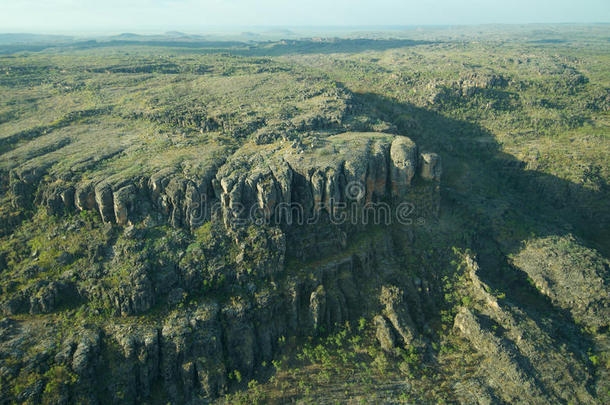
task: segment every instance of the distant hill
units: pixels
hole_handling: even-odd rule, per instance
[[[138,39],[145,38],[146,36],[133,33],[124,33],[117,35],[109,37],[112,39]]]
[[[179,37],[187,37],[188,35],[182,32],[178,31],[169,31],[165,33],[166,36]]]

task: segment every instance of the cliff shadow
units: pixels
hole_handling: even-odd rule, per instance
[[[399,134],[411,137],[421,150],[440,153],[443,163],[443,176],[441,187],[445,209],[453,210],[462,205],[485,215],[489,226],[493,225],[493,220],[506,220],[507,213],[516,215],[527,220],[527,228],[519,233],[535,237],[540,237],[570,233],[575,235],[587,246],[597,250],[607,257],[610,253],[610,212],[606,204],[609,196],[610,186],[599,178],[591,180],[597,182],[597,191],[585,181],[581,184],[568,181],[541,171],[526,169],[526,163],[503,151],[491,132],[473,123],[449,118],[436,111],[398,102],[387,97],[371,93],[356,93],[355,98],[357,103],[374,116],[396,125]],[[524,239],[515,235],[501,238],[504,248],[513,253]]]
[[[439,153],[443,162],[441,222],[444,216],[459,216],[470,226],[464,232],[476,231],[469,247],[475,251],[481,263],[481,278],[494,290],[503,292],[511,303],[525,312],[558,342],[566,343],[570,351],[580,355],[593,345],[592,339],[573,318],[571,313],[553,303],[549,297],[535,288],[526,272],[517,268],[510,262],[509,255],[518,253],[529,239],[574,234],[582,245],[596,250],[607,257],[610,247],[608,210],[604,208],[608,186],[603,184],[600,191],[595,191],[583,184],[576,184],[546,173],[526,169],[524,162],[503,151],[491,132],[473,123],[449,118],[435,111],[396,101],[378,94],[364,93],[355,95],[356,102],[373,116],[396,125],[399,134],[409,136],[422,150]],[[455,234],[455,246],[465,246],[463,235]]]

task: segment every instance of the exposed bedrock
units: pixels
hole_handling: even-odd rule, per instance
[[[468,340],[476,351],[483,356],[476,374],[493,393],[503,401],[510,403],[518,402],[535,404],[558,403],[596,403],[588,389],[592,379],[588,369],[564,344],[560,344],[554,332],[549,334],[546,324],[548,320],[531,317],[521,309],[507,300],[500,300],[490,293],[491,289],[479,277],[479,265],[474,257],[468,255],[465,259],[469,278],[468,286],[475,305],[470,308],[461,308],[455,319],[454,327],[462,336]],[[578,337],[572,335],[573,344],[579,344]],[[567,335],[578,333],[567,329],[563,333]]]
[[[224,219],[227,224],[244,220],[254,212],[263,219],[275,218],[278,224],[288,220],[296,221],[295,208],[300,215],[310,218],[324,212],[330,214],[353,203],[362,205],[379,201],[396,202],[407,200],[416,188],[414,178],[418,173],[422,181],[437,184],[441,175],[440,158],[434,154],[424,154],[419,158],[415,144],[406,137],[372,133],[352,134],[330,136],[321,147],[296,151],[279,148],[235,153],[219,171],[216,176],[216,194],[220,199]],[[431,187],[427,189],[418,189],[416,193],[435,194],[439,189]]]
[[[383,315],[389,323],[376,320],[378,329],[376,334],[384,336],[387,334],[386,329],[393,329],[393,333],[398,338],[391,341],[402,341],[404,347],[412,344],[417,334],[414,321],[412,319],[408,309],[408,305],[405,301],[404,296],[404,292],[396,286],[383,286],[381,291],[380,300],[383,306]],[[382,339],[379,339],[382,347],[389,344]]]
[[[63,305],[70,303],[79,298],[79,296],[76,285],[72,282],[68,280],[54,281],[41,280],[33,284],[2,304],[2,310],[7,314],[13,314],[26,313],[33,314],[50,313],[55,311]]]
[[[281,284],[253,287],[251,292],[233,296],[230,300],[220,301],[210,297],[171,312],[160,320],[148,322],[118,322],[104,327],[84,326],[69,332],[57,346],[49,342],[49,356],[54,366],[61,366],[78,376],[78,383],[64,392],[65,401],[96,403],[129,403],[146,401],[152,395],[161,396],[171,403],[188,403],[193,400],[212,399],[227,391],[237,375],[246,381],[272,361],[286,337],[327,333],[349,321],[353,323],[366,314],[379,313],[386,321],[389,335],[396,343],[407,344],[422,326],[411,302],[426,300],[421,293],[409,292],[412,286],[382,286],[380,266],[386,266],[387,243],[370,243],[357,253],[337,257],[322,265],[312,265],[288,276]],[[33,329],[23,327],[19,332],[12,332],[15,338],[0,346],[0,350],[13,350]],[[360,287],[366,281],[373,294]],[[50,339],[55,339],[55,333],[49,328]],[[105,384],[98,384],[102,377]]]
[[[238,240],[234,262],[225,261],[221,255],[200,255],[202,261],[152,262],[139,250],[137,238],[124,237],[135,243],[115,241],[94,255],[108,259],[108,265],[89,269],[91,275],[75,286],[68,281],[38,286],[21,299],[3,305],[5,314],[53,312],[63,304],[60,295],[97,303],[114,315],[124,317],[127,327],[112,326],[86,331],[87,339],[67,338],[56,359],[79,376],[79,382],[66,398],[79,402],[98,403],[102,397],[117,403],[140,402],[159,390],[170,402],[183,403],[202,398],[213,398],[227,391],[235,374],[249,380],[264,363],[269,364],[285,337],[323,334],[360,317],[378,314],[378,335],[385,333],[384,349],[413,344],[426,324],[421,308],[430,299],[416,281],[384,283],[384,277],[400,267],[387,261],[392,257],[390,237],[365,242],[356,253],[341,250],[347,246],[345,231],[328,222],[316,225],[315,229],[290,235],[284,226],[319,210],[329,216],[339,203],[362,205],[378,202],[396,204],[413,199],[428,211],[438,211],[440,164],[438,160],[428,162],[433,177],[424,178],[417,148],[408,138],[385,134],[340,134],[324,140],[319,147],[307,149],[277,145],[260,145],[239,150],[220,166],[209,166],[190,175],[179,169],[167,168],[146,176],[73,181],[61,180],[47,181],[39,188],[37,197],[56,216],[73,208],[99,214],[103,222],[126,226],[126,232],[145,215],[165,216],[174,227],[197,228],[212,217],[215,202],[225,224],[230,230],[241,224],[257,224],[256,219],[276,220],[280,226],[254,227],[258,233],[250,238],[270,254],[259,260],[249,256],[257,253],[246,237]],[[172,307],[189,294],[197,298],[161,319],[147,324],[129,323],[127,317],[145,314],[157,305],[167,303]],[[302,258],[331,253],[322,264],[302,264],[303,268],[287,270],[288,238],[299,236],[292,248],[302,246]],[[218,299],[214,294],[200,295],[205,289],[222,278],[232,287],[230,299]],[[96,387],[95,373],[108,381],[103,387]],[[302,210],[277,210],[283,205],[297,204]],[[216,249],[211,241],[205,248]],[[242,262],[249,268],[240,270]]]
[[[418,162],[418,157],[417,146],[409,138],[403,137],[397,137],[392,143],[390,151],[390,156],[392,164],[390,177],[392,181],[392,192],[393,196],[400,197],[405,191],[411,183],[416,173]]]
[[[13,203],[23,205],[34,198],[35,190],[39,188],[38,197],[51,214],[59,215],[70,209],[97,211],[104,222],[126,225],[152,210],[163,214],[174,227],[194,228],[209,220],[212,210],[218,206],[227,226],[233,227],[245,221],[273,221],[277,224],[290,223],[325,212],[330,214],[346,204],[364,204],[381,201],[394,202],[417,200],[423,196],[428,196],[429,203],[415,205],[434,214],[438,211],[438,184],[441,174],[440,158],[434,153],[419,154],[417,147],[408,137],[377,133],[346,133],[325,138],[318,146],[306,148],[298,144],[287,146],[281,144],[243,147],[223,162],[215,162],[200,166],[195,175],[186,175],[181,169],[168,167],[149,176],[123,177],[112,176],[106,179],[74,181],[58,180],[39,184],[45,172],[42,168],[35,170],[15,170],[11,175]]]

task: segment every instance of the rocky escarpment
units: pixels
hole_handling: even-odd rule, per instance
[[[439,209],[440,159],[434,153],[423,153],[406,137],[376,133],[349,133],[322,138],[309,145],[293,142],[243,146],[218,165],[202,165],[194,173],[169,167],[147,176],[89,181],[46,180],[38,197],[52,213],[79,210],[84,214],[67,216],[63,231],[69,237],[69,229],[90,226],[89,232],[100,232],[99,243],[87,247],[87,257],[69,254],[52,258],[53,271],[32,265],[23,271],[29,278],[58,274],[51,279],[8,288],[1,308],[8,317],[2,323],[5,344],[0,345],[0,356],[7,365],[0,375],[2,386],[26,387],[18,393],[19,400],[35,403],[53,396],[59,402],[113,403],[144,402],[153,398],[174,404],[211,400],[267,373],[287,338],[321,337],[343,325],[369,319],[380,352],[393,361],[413,356],[435,362],[434,327],[446,298],[440,268],[426,269],[427,262],[436,263],[433,253],[425,253],[428,238],[411,225],[417,217],[432,221]],[[594,377],[582,359],[576,331],[562,331],[558,338],[556,321],[549,321],[494,293],[482,277],[476,258],[465,256],[466,278],[459,287],[465,298],[453,320],[454,332],[478,357],[471,371],[455,379],[453,389],[460,402],[596,403],[589,389]],[[592,326],[604,327],[599,314],[604,303],[600,298],[584,299],[585,284],[572,291],[563,287],[561,296],[541,284],[540,290],[560,306],[579,309],[572,314]],[[62,308],[75,308],[84,302],[91,307],[90,320],[67,332],[58,325],[47,325],[48,334],[16,314],[52,314]],[[567,286],[562,277],[552,277],[556,269],[539,266],[534,272],[526,251],[513,261],[539,283],[541,279]],[[389,227],[380,216],[381,231],[375,229],[376,208],[390,208],[391,215],[400,206],[408,207],[406,217],[393,217]],[[602,274],[600,260],[588,257],[595,264],[586,270]],[[53,385],[57,378],[68,383]],[[591,291],[603,291],[603,283]],[[601,280],[585,275],[579,279]]]
[[[401,332],[406,342],[418,339],[424,327],[421,309],[430,298],[428,290],[419,293],[413,283],[422,282],[409,279],[408,286],[383,286],[385,279],[400,272],[397,264],[386,261],[392,256],[390,238],[383,236],[363,244],[355,254],[340,254],[321,265],[306,265],[276,284],[253,286],[227,301],[209,297],[146,323],[126,321],[97,326],[84,324],[75,330],[60,332],[58,326],[34,327],[26,322],[5,319],[0,323],[4,344],[0,346],[0,357],[20,359],[3,368],[0,380],[13,381],[29,370],[36,370],[40,384],[31,386],[20,395],[23,401],[37,402],[52,395],[60,402],[117,403],[145,401],[152,396],[173,403],[187,403],[195,400],[212,399],[225,392],[235,383],[235,376],[248,380],[269,364],[287,336],[308,336],[326,333],[336,327],[370,313],[389,318],[391,333]],[[72,382],[58,386],[47,384],[54,374],[60,372],[70,376]],[[40,343],[45,348],[18,358],[17,353],[25,349],[32,339]],[[32,336],[33,331],[44,336]]]
[[[229,228],[249,223],[269,223],[281,226],[287,235],[288,253],[303,258],[321,257],[345,246],[345,233],[367,223],[392,223],[402,220],[413,221],[416,217],[437,216],[440,203],[439,184],[441,172],[440,160],[437,155],[430,153],[420,154],[412,141],[405,137],[374,133],[346,133],[318,140],[317,144],[307,147],[297,143],[242,150],[231,157],[216,175],[215,188],[225,223]],[[403,217],[395,216],[402,213],[390,210],[402,203],[410,204]],[[333,230],[329,232],[322,224],[331,224]],[[311,225],[317,225],[314,232],[307,232]]]
[[[67,211],[86,210],[97,212],[104,222],[128,226],[137,216],[153,210],[164,215],[173,226],[192,228],[209,219],[209,211],[205,212],[204,203],[214,195],[210,185],[214,170],[214,165],[205,169],[197,176],[190,178],[174,168],[163,169],[149,177],[138,177],[130,179],[104,180],[97,183],[87,180],[72,184],[59,180],[44,187],[40,200],[51,214],[62,214]]]
[[[312,218],[324,211],[329,214],[344,204],[343,208],[352,203],[363,205],[373,202],[386,201],[390,202],[411,201],[420,212],[430,214],[438,211],[438,183],[442,174],[439,156],[433,153],[419,153],[416,145],[406,137],[376,133],[346,133],[318,140],[317,144],[306,147],[298,142],[259,146],[251,145],[242,147],[223,164],[212,162],[199,168],[195,175],[187,175],[175,168],[165,168],[147,177],[105,179],[96,183],[85,179],[74,184],[61,180],[52,181],[42,187],[39,198],[52,215],[75,209],[97,211],[104,222],[126,225],[152,210],[164,214],[173,226],[194,228],[209,220],[213,209],[219,205],[226,225],[257,219],[278,224]],[[39,176],[33,176],[13,181],[14,204],[23,204],[28,194],[25,190],[32,188]],[[300,217],[292,218],[295,208]]]
[[[100,243],[89,247],[88,257],[66,257],[70,270],[59,272],[56,281],[34,283],[11,293],[1,306],[6,315],[48,313],[83,302],[91,306],[93,315],[109,316],[116,321],[87,326],[47,352],[53,370],[70,373],[77,383],[56,392],[61,400],[94,403],[142,401],[154,394],[176,403],[215,397],[227,391],[237,375],[247,380],[271,362],[285,337],[321,335],[367,314],[378,314],[389,322],[389,333],[396,335],[395,344],[410,344],[420,336],[426,322],[422,309],[430,298],[412,282],[387,284],[387,276],[400,273],[398,263],[388,262],[393,246],[387,235],[381,238],[367,237],[355,247],[350,231],[363,230],[374,224],[364,221],[362,212],[379,204],[389,208],[411,201],[421,202],[417,213],[434,216],[439,210],[440,161],[435,154],[420,154],[415,144],[406,137],[376,133],[347,133],[320,139],[312,146],[286,142],[270,145],[246,145],[221,163],[206,164],[189,173],[169,167],[148,176],[109,178],[102,181],[45,179],[36,198],[57,216],[74,209],[89,215],[69,216],[73,228],[91,226],[90,215],[100,218]],[[163,230],[171,241],[159,247],[148,242],[167,220],[174,230]],[[4,378],[11,381],[38,359],[29,358],[15,364]],[[165,313],[142,324],[132,321],[134,316],[146,316],[155,308],[165,308]],[[332,220],[334,215],[350,212],[352,206],[360,210],[344,224]],[[29,333],[25,323],[9,321],[16,336]],[[38,401],[44,395],[40,386],[25,394],[29,401]],[[15,357],[14,349],[6,349],[3,358]],[[107,382],[101,386],[95,383],[101,374]],[[52,372],[39,364],[40,375]],[[322,257],[325,262],[311,264],[311,259]],[[62,269],[57,257],[50,264]],[[31,269],[33,275],[48,270]]]
[[[285,255],[304,260],[323,257],[345,248],[350,233],[366,228],[367,224],[412,224],[415,218],[435,217],[439,209],[440,159],[433,153],[419,153],[415,144],[406,137],[377,133],[347,133],[324,138],[307,147],[298,143],[281,143],[273,145],[249,145],[238,150],[222,164],[214,161],[205,162],[189,175],[174,168],[165,168],[147,177],[105,179],[101,183],[83,179],[74,185],[65,180],[45,181],[38,197],[53,215],[72,210],[95,212],[105,224],[127,226],[125,246],[116,244],[111,252],[99,245],[90,254],[91,259],[105,263],[100,271],[88,267],[85,276],[66,274],[50,287],[31,285],[3,303],[6,313],[49,313],[61,305],[62,299],[52,297],[60,295],[102,302],[117,314],[130,315],[147,312],[159,300],[155,297],[177,297],[169,301],[180,301],[181,291],[190,293],[206,285],[214,285],[223,280],[230,282],[282,273]],[[229,246],[207,244],[204,263],[186,258],[157,259],[158,253],[143,254],[144,245],[133,225],[152,216],[157,223],[166,220],[176,228],[195,229],[211,220],[214,215],[219,215],[228,232],[237,244],[236,256],[219,258],[218,250],[228,251]],[[269,231],[249,236],[244,232],[251,224]],[[160,272],[149,262],[162,260],[164,270]],[[182,252],[187,245],[179,244],[172,249]],[[255,258],[257,250],[266,258]],[[71,291],[67,295],[56,291]]]

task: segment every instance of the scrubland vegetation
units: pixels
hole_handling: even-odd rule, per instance
[[[366,38],[311,39],[244,43],[143,37],[29,46],[0,43],[0,367],[0,403],[396,403],[608,403],[610,399],[608,338],[610,253],[610,27],[601,25],[442,29],[371,34]],[[336,226],[325,213],[315,225],[232,223],[238,202],[267,209],[280,201],[296,202],[311,211],[333,194],[344,200],[350,174],[363,180],[365,196],[375,202],[398,203],[391,171],[396,136],[408,136],[417,146],[413,173],[401,195],[416,205],[412,224]],[[440,181],[425,176],[422,152],[435,152],[443,162]]]

